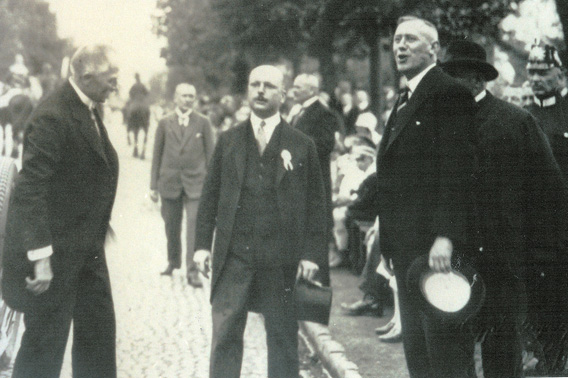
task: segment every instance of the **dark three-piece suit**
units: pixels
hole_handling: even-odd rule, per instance
[[[118,173],[118,159],[98,114],[99,132],[89,109],[80,99],[71,85],[66,83],[39,105],[26,126],[22,169],[16,181],[9,210],[3,265],[2,288],[4,300],[14,309],[25,312],[24,320],[26,328],[14,368],[13,377],[59,377],[71,321],[73,319],[73,376],[99,378],[116,377],[115,344],[115,319],[109,277],[105,259],[104,244],[116,192]],[[33,263],[28,261],[27,251],[43,248],[51,244],[53,249],[51,260],[53,279],[48,290],[37,297],[25,289],[25,278],[33,275]]]
[[[324,189],[315,146],[309,138],[283,121],[277,126],[264,152],[260,155],[250,120],[220,135],[203,189],[197,218],[196,249],[211,249],[213,244],[211,292],[213,331],[210,376],[218,378],[239,377],[243,348],[242,339],[248,310],[264,314],[268,349],[268,376],[287,378],[298,376],[297,333],[298,329],[292,293],[299,261],[305,258],[320,265],[326,262],[325,236],[326,225]],[[287,170],[285,166],[286,157],[291,158]]]
[[[428,254],[437,236],[448,237],[453,242],[454,256],[470,254],[473,249],[471,192],[474,168],[473,142],[474,134],[473,118],[475,110],[475,103],[470,93],[438,68],[434,67],[422,79],[406,104],[398,110],[393,110],[380,145],[377,163],[381,253],[393,260],[395,274],[398,284],[405,355],[411,377],[466,377],[473,369],[473,341],[463,337],[457,328],[428,319],[420,310],[416,300],[409,295],[406,283],[407,270],[417,256]]]

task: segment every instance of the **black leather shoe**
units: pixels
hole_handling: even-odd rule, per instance
[[[382,342],[387,343],[398,343],[402,341],[402,339],[401,330],[397,327],[392,329],[389,333],[379,336],[379,340]]]
[[[203,286],[203,284],[199,276],[199,273],[196,271],[191,271],[193,272],[189,272],[187,276],[188,284],[195,288],[202,288]]]
[[[393,322],[389,322],[383,326],[378,327],[375,329],[375,333],[378,335],[383,335],[391,331],[391,330],[394,326],[394,324]]]
[[[172,276],[173,270],[174,272],[174,267],[172,265],[168,265],[168,266],[165,271],[161,272],[160,275],[168,276]]]
[[[350,304],[344,303],[341,304],[341,308],[349,315],[356,316],[366,314],[378,316],[383,316],[383,309],[381,304],[377,301],[373,299],[369,298],[365,298],[358,301]]]

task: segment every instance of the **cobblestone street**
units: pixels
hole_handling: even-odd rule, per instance
[[[208,372],[211,328],[208,281],[203,289],[195,289],[188,285],[183,273],[185,268],[175,271],[173,277],[160,276],[160,272],[167,266],[165,235],[158,205],[148,199],[151,156],[143,161],[133,158],[126,142],[124,127],[115,117],[115,122],[106,125],[120,158],[120,175],[118,192],[111,223],[118,238],[106,249],[115,305],[117,324],[117,353],[119,378],[175,378],[179,377],[192,378],[208,377]],[[266,346],[262,316],[250,313],[245,334],[245,347],[242,377],[247,378],[266,377]],[[69,341],[61,377],[71,378],[71,344]],[[147,156],[151,155],[152,139],[149,139]],[[9,377],[9,372],[3,372],[2,376]]]

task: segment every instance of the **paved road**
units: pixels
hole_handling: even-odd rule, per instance
[[[119,378],[163,377],[172,378],[176,377],[199,378],[208,376],[208,368],[211,328],[209,299],[209,288],[195,289],[187,284],[181,270],[175,271],[173,277],[163,277],[158,274],[166,267],[166,241],[158,206],[152,203],[147,196],[149,190],[150,160],[142,161],[131,157],[123,128],[115,117],[115,122],[107,121],[107,128],[120,157],[120,174],[117,198],[111,222],[118,239],[106,249],[115,304],[117,323],[117,349]],[[242,377],[256,378],[266,377],[266,349],[263,322],[261,316],[250,314],[245,335],[245,347]],[[69,342],[61,378],[71,377],[70,351]]]

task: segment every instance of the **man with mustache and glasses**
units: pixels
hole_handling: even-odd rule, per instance
[[[474,167],[473,134],[474,99],[469,92],[436,66],[439,45],[437,29],[430,22],[413,17],[403,17],[399,21],[393,40],[393,51],[398,71],[406,77],[407,85],[402,91],[388,120],[377,158],[378,204],[380,224],[380,248],[384,258],[392,260],[399,291],[403,344],[410,377],[443,377],[454,378],[474,376],[473,356],[474,340],[456,324],[445,324],[422,313],[417,298],[409,294],[407,283],[407,271],[416,257],[428,255],[429,268],[436,272],[449,272],[455,260],[474,252],[471,201],[470,197]]]
[[[283,73],[274,66],[264,65],[254,68],[249,76],[248,95],[252,113],[247,121],[221,134],[213,155],[201,196],[197,218],[195,263],[204,274],[208,274],[210,260],[212,265],[211,294],[213,329],[210,369],[210,378],[234,378],[240,376],[243,350],[243,336],[248,310],[264,314],[268,354],[268,376],[272,378],[294,378],[299,376],[298,349],[298,328],[293,297],[293,290],[296,279],[312,280],[326,258],[326,203],[324,187],[315,145],[308,136],[288,125],[281,117],[279,110],[285,99]],[[211,254],[214,234],[214,246]]]

